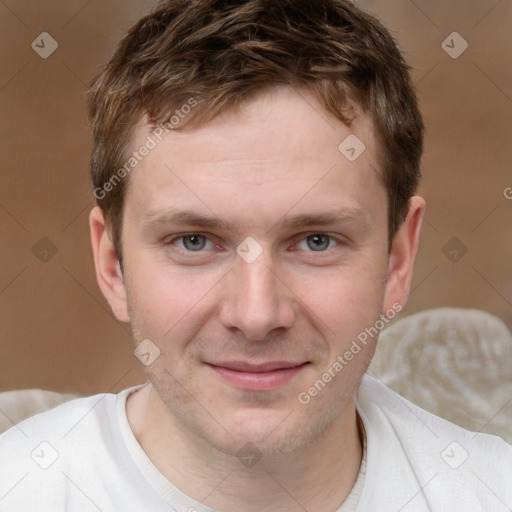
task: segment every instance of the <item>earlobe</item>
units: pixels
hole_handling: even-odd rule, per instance
[[[389,257],[387,281],[382,313],[385,314],[394,304],[398,303],[404,308],[408,298],[412,279],[413,267],[419,244],[419,239],[423,217],[426,209],[426,204],[423,198],[414,195],[409,202],[409,209],[406,218],[395,235]]]
[[[98,285],[116,317],[123,322],[129,322],[130,320],[127,303],[127,298],[124,277],[111,240],[102,210],[97,206],[90,211],[89,220],[90,234]]]

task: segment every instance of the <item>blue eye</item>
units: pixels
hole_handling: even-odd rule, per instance
[[[176,238],[175,240],[183,240],[183,247],[188,251],[192,252],[196,252],[200,251],[205,248],[207,240],[209,241],[205,236],[198,234],[194,233],[193,234],[189,234]]]
[[[306,242],[308,248],[315,252],[323,252],[327,250],[332,245],[330,241],[334,241],[334,238],[328,235],[320,233],[316,233],[308,236],[302,239],[298,246],[304,241]]]
[[[169,241],[168,245],[176,244],[181,249],[187,252],[203,252],[207,249],[211,249],[217,247],[207,236],[197,233],[189,233],[175,238]],[[303,237],[295,247],[306,252],[324,252],[333,247],[339,245],[339,242],[332,236],[322,233],[314,233]],[[208,248],[208,242],[210,245]]]

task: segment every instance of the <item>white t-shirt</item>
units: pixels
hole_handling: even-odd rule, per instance
[[[137,386],[116,394],[103,394],[77,399],[23,421],[0,436],[0,512],[86,512],[90,511],[215,512],[182,493],[158,471],[137,441],[128,423],[125,408],[127,396],[142,386]],[[503,512],[512,510],[512,447],[499,437],[470,432],[425,411],[400,396],[369,375],[365,375],[358,390],[357,408],[367,433],[361,468],[355,485],[339,512],[400,512],[423,511],[446,512]],[[304,475],[304,485],[308,485],[308,475]]]

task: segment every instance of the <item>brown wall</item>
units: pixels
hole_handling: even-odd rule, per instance
[[[85,111],[85,85],[106,58],[123,32],[155,3],[151,1],[106,0],[101,2],[82,0],[6,0],[0,4],[0,106],[1,181],[0,200],[0,390],[33,387],[87,393],[121,389],[144,379],[134,356],[129,328],[115,320],[96,283],[88,232],[88,213],[93,204],[88,178],[90,138]],[[361,3],[384,21],[393,32],[411,64],[428,130],[420,193],[427,199],[428,207],[411,295],[404,314],[441,306],[481,308],[498,316],[512,328],[512,201],[504,198],[504,190],[512,185],[512,2],[503,0],[390,0],[369,0]],[[467,50],[455,60],[443,50],[441,43],[455,30],[470,44]],[[56,51],[44,60],[30,46],[40,33],[47,32],[59,43]],[[457,262],[449,261],[457,247],[442,248],[455,236],[468,252]],[[459,41],[447,39],[452,52],[460,48]],[[48,39],[39,51],[50,49]]]

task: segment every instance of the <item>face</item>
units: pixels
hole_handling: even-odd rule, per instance
[[[236,454],[246,443],[252,443],[266,456],[289,453],[311,442],[343,416],[374,353],[376,338],[372,339],[337,372],[332,365],[347,352],[359,334],[374,324],[396,299],[405,301],[411,264],[398,254],[390,257],[387,242],[387,204],[385,190],[379,178],[379,168],[371,122],[361,114],[350,129],[329,115],[312,94],[277,87],[200,127],[165,135],[130,175],[125,201],[123,232],[124,283],[114,292],[102,288],[119,318],[131,321],[136,343],[149,339],[161,353],[146,369],[154,391],[170,420],[225,453]],[[338,147],[352,133],[367,147],[357,159],[350,161]],[[136,128],[135,147],[142,146],[151,130],[144,123]],[[327,372],[332,378],[312,394],[307,392]],[[412,252],[409,229],[403,254]]]

